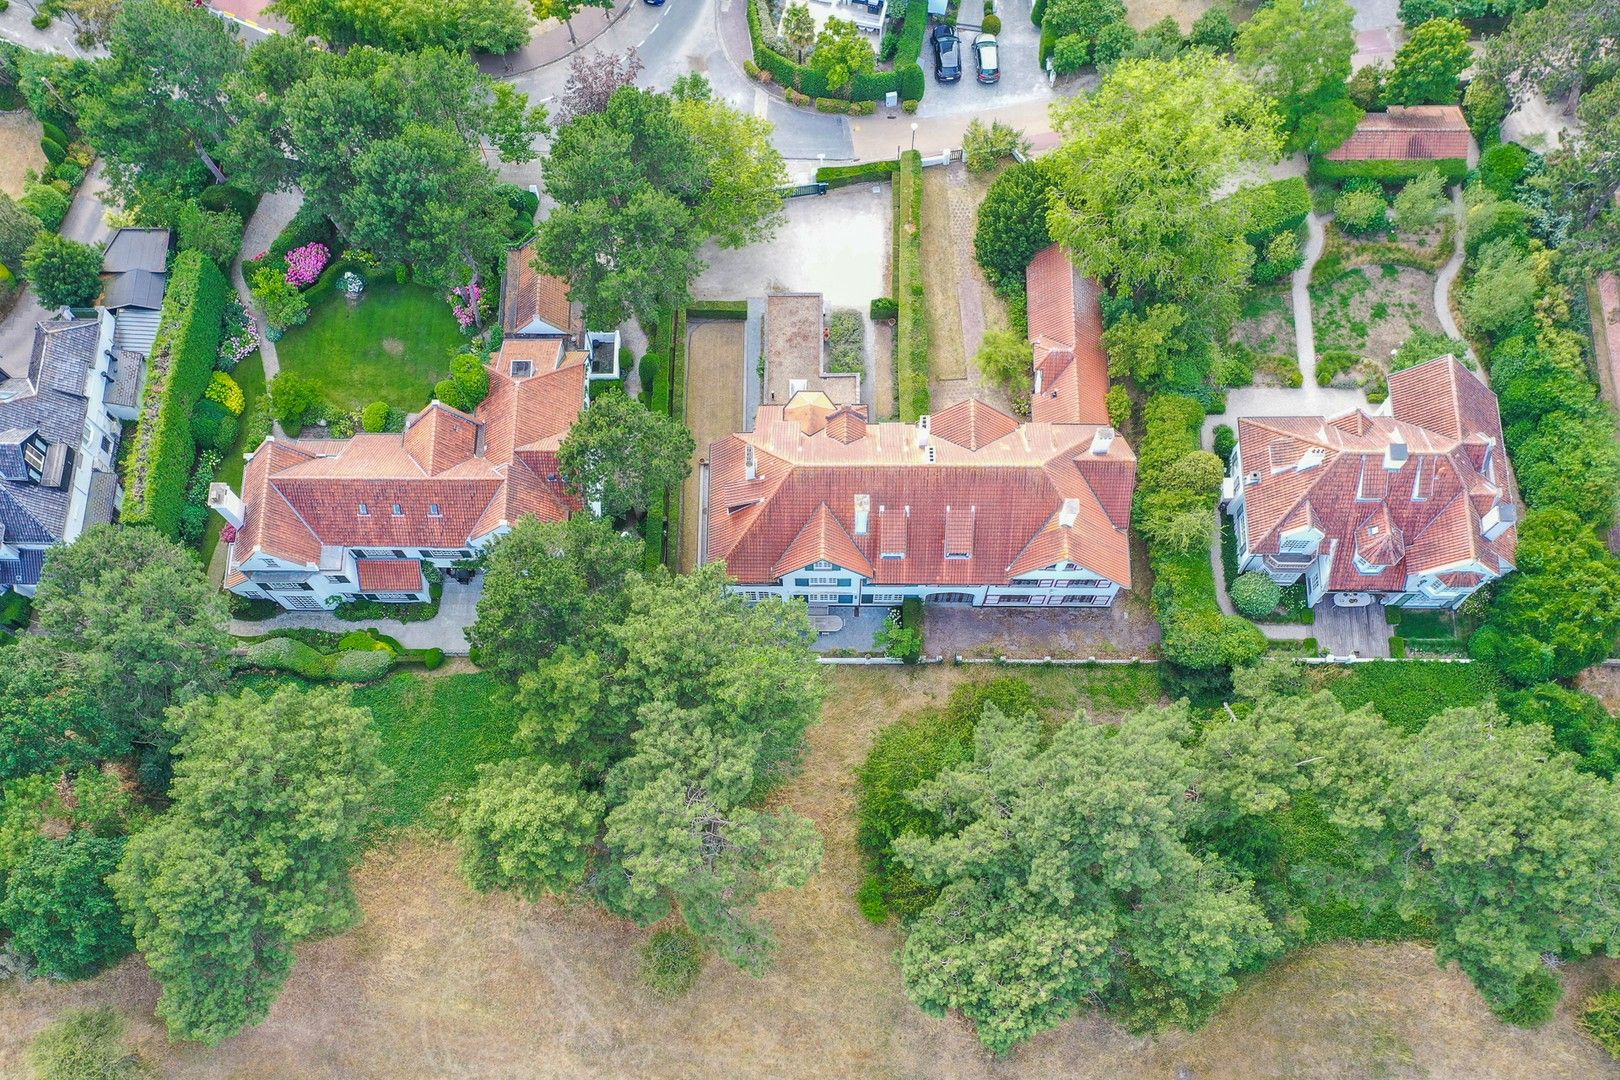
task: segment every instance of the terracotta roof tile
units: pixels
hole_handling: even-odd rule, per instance
[[[1460,108],[1456,106],[1427,106],[1407,107],[1393,106],[1386,112],[1365,114],[1348,141],[1324,155],[1329,161],[1467,159],[1471,146],[1471,135]]]
[[[408,423],[403,438],[404,449],[431,476],[461,464],[475,455],[478,425],[471,417],[435,400]]]
[[[359,559],[356,563],[360,591],[368,593],[383,592],[420,592],[425,584],[419,560],[397,560]]]
[[[535,250],[532,244],[509,251],[502,300],[502,327],[507,334],[544,333],[549,329],[566,335],[572,331],[572,320],[568,283],[559,278],[538,272],[534,265]]]
[[[1035,365],[1041,387],[1032,399],[1032,417],[1038,422],[1108,424],[1106,404],[1108,385],[1108,360],[1102,345],[1102,321],[1098,284],[1081,276],[1060,246],[1053,244],[1039,252],[1026,270],[1029,327]]]
[[[930,419],[930,432],[934,437],[942,438],[971,450],[976,450],[1014,432],[1018,426],[1017,420],[986,402],[970,398],[956,403],[938,413],[933,414]]]
[[[778,578],[821,561],[827,561],[869,577],[873,572],[871,564],[856,546],[854,541],[824,503],[815,510],[797,536],[780,557],[772,575]]]

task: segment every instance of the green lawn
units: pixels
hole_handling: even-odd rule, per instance
[[[225,483],[240,495],[245,467],[244,454],[257,448],[245,446],[247,420],[252,414],[256,403],[264,394],[266,389],[261,354],[255,351],[239,363],[232,374],[243,391],[244,403],[236,439],[226,451],[224,459],[215,477],[216,481]],[[218,514],[210,513],[202,547],[204,567],[208,567],[213,557],[224,521]]]
[[[320,382],[331,402],[353,412],[378,399],[409,412],[419,409],[431,399],[433,384],[448,374],[450,357],[462,351],[466,341],[442,296],[420,285],[372,282],[354,306],[336,289],[312,310],[306,323],[287,332],[277,345],[281,370],[299,373]]]
[[[1494,699],[1501,685],[1496,672],[1484,664],[1388,661],[1358,664],[1325,672],[1326,688],[1349,710],[1368,703],[1393,725],[1407,731],[1416,731],[1429,718],[1451,708],[1480,704]]]

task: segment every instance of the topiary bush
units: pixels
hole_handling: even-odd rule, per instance
[[[981,29],[983,33],[990,35],[999,35],[1002,30],[1002,21],[999,16],[992,13],[987,14],[983,17]]]
[[[1282,588],[1269,576],[1259,569],[1241,574],[1230,586],[1230,595],[1234,606],[1239,613],[1250,619],[1258,619],[1272,612],[1281,600]]]
[[[895,298],[885,296],[874,298],[871,302],[869,312],[871,319],[876,322],[881,321],[891,321],[898,317],[898,304]]]
[[[1497,143],[1484,151],[1480,158],[1479,173],[1480,182],[1488,189],[1501,198],[1511,198],[1518,183],[1523,176],[1529,163],[1530,153],[1516,143]]]
[[[364,431],[370,433],[378,433],[387,431],[390,407],[386,401],[375,401],[364,407],[361,412],[361,426]]]
[[[694,986],[703,968],[705,957],[703,946],[697,937],[683,926],[655,932],[648,940],[643,949],[642,978],[646,985],[661,997],[672,998],[683,996]]]
[[[1237,442],[1234,430],[1229,425],[1221,424],[1214,429],[1213,436],[1213,452],[1224,462],[1228,461],[1232,452],[1236,447]]]
[[[228,448],[234,440],[238,429],[238,420],[227,409],[216,401],[205,399],[197,404],[191,415],[191,427],[193,438],[199,448],[222,449]]]

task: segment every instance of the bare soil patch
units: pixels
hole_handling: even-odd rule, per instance
[[[48,166],[41,147],[42,129],[37,119],[25,108],[0,114],[0,190],[14,198],[21,197],[25,174],[30,168],[41,172]]]
[[[403,355],[405,350],[405,345],[400,339],[389,337],[385,337],[380,342],[380,346],[387,355],[398,357]]]
[[[707,459],[711,443],[743,428],[743,368],[744,323],[732,321],[690,323],[688,331],[684,416],[696,444],[693,468],[683,488],[679,565],[684,572],[692,569],[696,562],[699,536],[699,462]]]
[[[925,199],[931,199],[926,186],[928,174],[943,173],[944,210],[948,228],[946,243],[932,250],[928,214],[939,209],[931,201],[925,205],[924,259],[930,264],[938,260],[953,260],[955,265],[954,284],[963,363],[958,376],[943,374],[937,362],[931,366],[936,380],[932,390],[933,406],[936,411],[965,398],[981,399],[1015,415],[1019,412],[1003,389],[985,380],[974,361],[987,331],[1005,329],[1011,325],[1005,302],[992,290],[974,256],[973,244],[978,212],[996,172],[973,173],[960,163],[929,170],[925,176]],[[931,269],[925,265],[925,278]]]
[[[1363,378],[1386,374],[1391,354],[1418,328],[1440,333],[1441,328],[1433,309],[1434,275],[1414,269],[1387,264],[1347,270],[1329,283],[1311,288],[1312,310],[1319,353],[1338,349],[1358,354],[1363,360],[1362,370],[1356,372],[1353,380],[1359,383]]]
[[[1286,282],[1269,289],[1252,293],[1247,300],[1240,319],[1233,329],[1230,340],[1247,348],[1253,356],[1253,386],[1298,386],[1299,368],[1290,285]]]

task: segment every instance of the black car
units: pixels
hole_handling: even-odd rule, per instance
[[[942,24],[935,26],[932,35],[936,80],[943,83],[958,82],[962,76],[962,59],[960,43],[952,26]]]
[[[1000,77],[998,44],[994,36],[980,35],[973,42],[972,49],[975,59],[977,81],[982,84],[992,84],[998,82]]]

